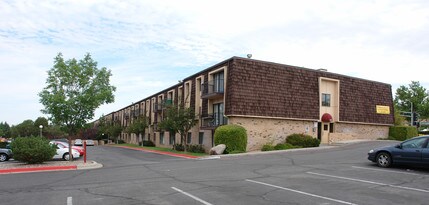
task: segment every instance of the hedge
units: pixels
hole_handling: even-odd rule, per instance
[[[11,147],[14,154],[14,159],[18,161],[25,162],[31,164],[42,163],[53,158],[56,153],[56,147],[50,144],[48,139],[41,137],[18,137],[11,143]]]
[[[219,127],[215,130],[214,139],[215,145],[224,144],[226,145],[226,149],[224,153],[228,153],[235,152],[233,153],[242,152],[246,152],[247,142],[247,135],[246,130],[244,127],[237,125],[224,125]]]
[[[410,138],[418,136],[417,128],[412,126],[391,126],[389,129],[389,139],[401,141],[403,141]]]
[[[320,144],[320,140],[309,135],[301,134],[291,134],[293,135],[289,135],[286,139],[286,143],[288,143],[295,146],[306,147],[318,147]]]

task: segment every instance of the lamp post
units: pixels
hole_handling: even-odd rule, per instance
[[[39,125],[40,131],[40,137],[42,137],[42,133],[43,125]]]
[[[104,133],[102,133],[102,138],[101,138],[104,143]],[[107,144],[107,143],[106,142],[106,144]]]

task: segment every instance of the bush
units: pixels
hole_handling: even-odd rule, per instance
[[[118,142],[118,144],[124,144],[126,142],[123,140],[119,139]]]
[[[226,148],[225,153],[236,152],[236,151],[241,152],[246,152],[247,142],[247,137],[246,130],[244,127],[237,125],[224,125],[219,127],[215,130],[214,139],[215,145],[224,144],[226,145]]]
[[[267,144],[263,145],[263,146],[261,150],[262,151],[270,151],[275,150],[274,146],[270,144]]]
[[[301,134],[292,134],[287,137],[286,142],[290,144],[295,146],[306,147],[318,147],[320,144],[320,140],[309,135]]]
[[[56,153],[56,147],[49,144],[49,140],[45,138],[39,137],[18,137],[11,143],[11,147],[14,154],[14,159],[18,161],[24,162],[30,164],[42,163],[53,158]]]
[[[173,150],[180,151],[184,151],[185,149],[184,145],[182,144],[174,144],[173,146]]]
[[[8,143],[6,142],[0,142],[0,148],[6,148],[6,147]]]
[[[282,143],[278,144],[275,146],[274,147],[275,150],[285,150],[290,149],[301,148],[301,146],[295,146],[291,144],[287,143]]]
[[[403,141],[407,139],[409,139],[413,137],[418,136],[417,128],[412,126],[391,126],[389,129],[389,139]]]
[[[205,153],[205,150],[203,145],[197,144],[194,145],[190,144],[192,145],[187,145],[187,152],[198,153]]]
[[[155,147],[155,146],[154,142],[150,141],[151,140],[147,141],[145,139],[143,142],[143,146],[151,147]],[[140,147],[142,144],[140,141],[139,143]]]

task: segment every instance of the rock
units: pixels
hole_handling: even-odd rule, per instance
[[[223,154],[224,150],[225,152],[226,146],[225,144],[220,144],[216,146],[211,148],[209,153],[211,154],[209,155],[219,155]]]

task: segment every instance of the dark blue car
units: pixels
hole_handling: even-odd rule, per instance
[[[377,163],[379,167],[388,167],[394,164],[399,164],[422,165],[429,165],[429,148],[428,144],[429,136],[420,136],[405,141],[397,145],[384,147],[376,149],[373,149],[368,152],[368,158],[369,160]]]

